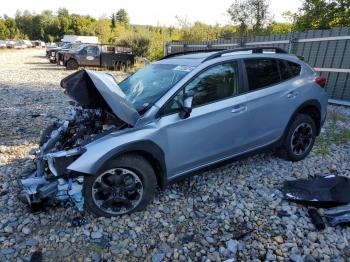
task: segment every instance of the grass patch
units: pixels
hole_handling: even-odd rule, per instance
[[[88,248],[89,250],[90,251],[95,253],[101,256],[104,252],[103,248],[100,246],[96,244],[90,244]]]
[[[339,145],[344,144],[350,141],[350,130],[345,128],[337,128],[337,121],[344,122],[350,121],[349,117],[341,114],[338,112],[332,111],[328,113],[327,125],[325,128],[325,132],[320,135],[316,140],[315,147],[314,145],[313,151],[315,154],[324,155],[328,155],[330,152],[330,145],[333,144]]]

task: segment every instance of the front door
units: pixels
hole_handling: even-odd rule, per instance
[[[245,150],[246,132],[246,127],[248,124],[246,100],[245,95],[240,95],[241,90],[241,83],[239,79],[238,64],[235,60],[211,67],[187,84],[168,105],[158,123],[160,131],[164,139],[164,143],[163,147],[166,148],[166,161],[170,178],[181,174],[207,165],[239,153]],[[178,113],[180,109],[185,97],[193,97],[193,108],[190,116],[186,119],[181,119]]]
[[[83,54],[81,58],[81,64],[85,66],[100,66],[100,51],[98,47],[99,46],[86,46],[84,50]]]

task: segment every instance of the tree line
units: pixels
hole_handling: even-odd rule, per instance
[[[233,22],[229,25],[210,25],[200,22],[191,23],[182,17],[177,17],[177,25],[168,27],[162,26],[132,25],[127,10],[121,9],[107,17],[95,18],[90,16],[71,13],[65,8],[61,8],[56,12],[47,10],[37,14],[26,11],[22,12],[17,11],[14,17],[3,15],[0,19],[0,39],[20,39],[43,40],[47,42],[60,41],[65,34],[98,36],[101,43],[107,43],[118,44],[132,47],[136,55],[146,57],[153,60],[163,56],[163,41],[174,41],[178,40],[187,41],[202,41],[236,37],[244,37],[273,34],[285,34],[293,30],[302,31],[313,29],[326,29],[337,26],[342,27],[350,27],[350,0],[303,0],[301,9],[296,13],[287,12],[283,14],[287,22],[278,24],[269,10],[269,0],[233,0],[232,5],[228,8],[227,13]]]

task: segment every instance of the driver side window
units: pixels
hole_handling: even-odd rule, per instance
[[[181,109],[184,99],[188,97],[193,97],[193,107],[200,106],[227,98],[235,96],[239,94],[239,78],[238,65],[236,61],[231,61],[231,62],[220,64],[212,67],[202,73],[193,80],[182,90],[178,94],[169,105],[165,110],[165,114],[169,114],[177,112]]]
[[[98,54],[98,47],[94,46],[89,46],[85,48],[86,55],[89,56],[97,56]]]

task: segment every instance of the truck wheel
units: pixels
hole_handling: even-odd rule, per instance
[[[77,61],[76,61],[72,59],[68,61],[66,65],[66,69],[69,70],[74,70],[78,69],[79,65],[78,65]]]
[[[149,162],[142,157],[136,154],[127,154],[112,161],[104,167],[103,171],[95,175],[85,177],[83,189],[84,198],[84,202],[86,210],[98,216],[112,217],[132,213],[144,209],[154,196],[156,188],[156,177],[153,169]]]

